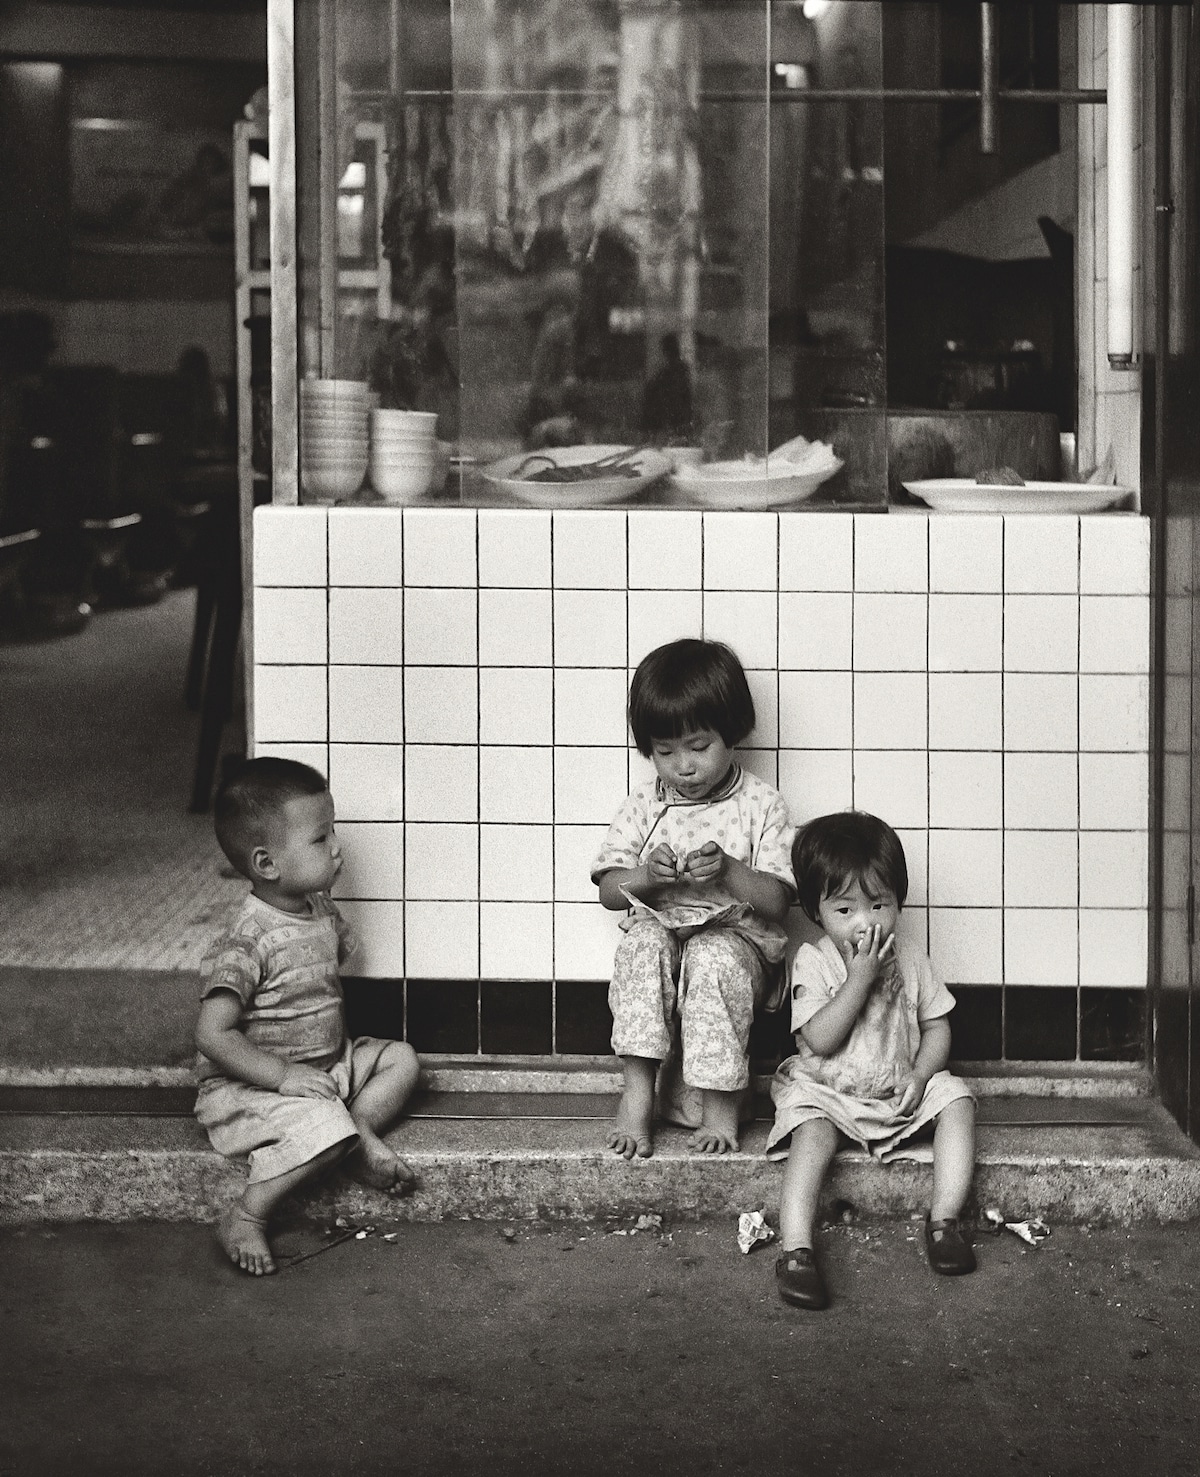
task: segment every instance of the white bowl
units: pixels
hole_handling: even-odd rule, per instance
[[[302,488],[315,497],[331,498],[351,496],[362,484],[365,473],[365,466],[360,469],[354,466],[344,466],[339,468],[317,470],[306,467],[302,469]]]
[[[350,405],[342,405],[336,408],[313,408],[302,405],[300,417],[302,424],[330,424],[351,423],[365,430],[369,424],[367,412]]]
[[[301,447],[301,460],[325,463],[332,461],[365,459],[369,454],[369,448],[365,442],[307,445]]]
[[[434,469],[432,465],[408,467],[396,467],[372,463],[370,480],[375,490],[388,499],[397,500],[415,499],[425,496],[434,485]]]
[[[436,432],[437,413],[387,408],[374,408],[372,412],[372,422],[380,427],[419,430],[426,434],[432,435]]]
[[[332,395],[341,396],[353,394],[366,398],[370,393],[368,384],[364,381],[348,379],[306,378],[299,380],[300,393],[307,395]]]

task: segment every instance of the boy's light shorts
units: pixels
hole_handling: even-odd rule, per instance
[[[308,1163],[331,1146],[345,1143],[349,1149],[359,1136],[348,1106],[379,1069],[379,1060],[391,1041],[364,1036],[346,1042],[341,1058],[327,1070],[338,1090],[338,1099],[291,1097],[219,1076],[200,1083],[195,1111],[215,1150],[228,1158],[249,1157],[249,1183],[270,1180]]]

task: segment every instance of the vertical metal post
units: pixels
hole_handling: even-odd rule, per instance
[[[270,170],[272,430],[273,502],[294,505],[298,500],[297,401],[297,307],[295,97],[294,46],[295,24],[294,0],[269,0],[267,42],[269,115],[268,130]]]
[[[980,6],[980,60],[981,76],[980,99],[980,153],[987,155],[997,153],[998,62],[996,5],[993,0],[983,0]]]

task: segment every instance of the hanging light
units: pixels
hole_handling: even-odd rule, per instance
[[[829,9],[833,0],[803,0],[803,18],[813,21],[817,19]]]
[[[1110,366],[1115,369],[1133,369],[1135,362],[1133,339],[1133,280],[1138,213],[1135,207],[1135,59],[1134,4],[1116,4],[1105,7],[1108,28],[1107,131],[1107,162],[1108,334],[1107,353]]]

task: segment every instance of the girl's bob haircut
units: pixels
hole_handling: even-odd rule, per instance
[[[735,653],[722,643],[686,637],[657,648],[642,659],[635,672],[629,692],[628,720],[637,748],[642,755],[649,758],[654,740],[680,738],[695,731],[712,730],[732,749],[750,734],[757,720],[745,673]]]
[[[792,861],[800,906],[813,922],[819,921],[819,904],[826,898],[838,894],[846,885],[857,881],[870,896],[884,889],[891,892],[902,909],[908,892],[908,875],[904,849],[895,831],[885,821],[865,812],[850,810],[818,817],[801,827],[792,844]]]

